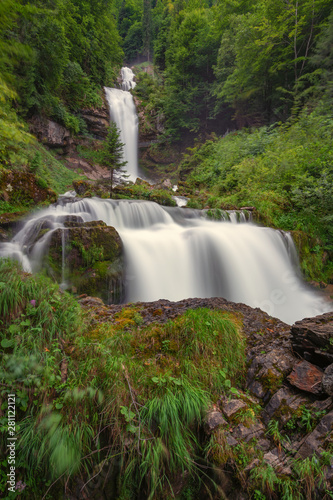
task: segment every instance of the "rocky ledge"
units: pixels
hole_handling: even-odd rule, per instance
[[[204,430],[207,439],[213,439],[216,444],[216,452],[210,459],[223,475],[223,496],[218,498],[247,499],[254,498],[251,492],[251,480],[264,470],[269,472],[279,486],[284,482],[297,480],[305,463],[309,468],[309,475],[303,481],[320,476],[320,480],[307,498],[323,498],[333,490],[333,457],[332,453],[333,439],[333,364],[331,364],[333,329],[332,313],[300,321],[291,327],[261,311],[242,304],[231,303],[222,298],[200,299],[196,298],[173,302],[162,300],[156,302],[106,306],[100,299],[83,295],[80,299],[81,306],[90,313],[92,323],[120,323],[122,314],[128,318],[131,310],[141,317],[139,329],[154,323],[162,324],[183,314],[189,309],[206,308],[231,312],[239,323],[246,341],[246,371],[241,385],[229,392],[221,387],[221,395],[206,415]],[[126,331],[126,322],[121,325]],[[281,498],[274,495],[268,498]]]

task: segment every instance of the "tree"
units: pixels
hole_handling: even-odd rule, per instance
[[[120,132],[115,123],[113,121],[109,127],[109,131],[105,141],[104,141],[102,150],[100,152],[100,158],[99,160],[102,165],[106,167],[110,170],[110,198],[112,198],[113,180],[115,170],[121,171],[127,163],[123,157],[123,150],[124,144],[120,142]]]

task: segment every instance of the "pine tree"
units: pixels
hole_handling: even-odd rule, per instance
[[[108,134],[103,144],[103,147],[100,153],[100,162],[103,166],[107,167],[110,171],[110,198],[112,198],[113,182],[114,171],[118,170],[122,171],[124,166],[128,163],[123,159],[123,150],[124,144],[120,140],[120,132],[115,123],[112,122],[109,128]]]

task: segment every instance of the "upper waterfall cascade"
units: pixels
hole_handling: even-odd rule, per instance
[[[219,222],[207,220],[203,211],[163,207],[151,202],[140,201],[62,198],[59,203],[33,215],[11,242],[3,245],[0,255],[10,254],[19,260],[27,271],[37,271],[50,239],[50,233],[61,226],[65,215],[79,215],[83,221],[102,220],[117,229],[124,244],[126,265],[126,301],[154,301],[162,298],[176,301],[184,298],[221,296],[235,302],[242,302],[254,307],[259,307],[271,315],[277,317],[290,324],[299,319],[320,314],[331,309],[330,305],[319,295],[305,287],[297,273],[297,253],[290,235],[273,229],[260,227],[245,221],[245,217],[233,213],[226,215],[226,220]],[[29,242],[47,216],[51,229],[32,248]]]
[[[133,72],[128,68],[122,68],[121,72],[122,76],[122,86],[123,90],[114,88],[109,88],[105,87],[105,93],[110,109],[111,120],[115,122],[120,132],[120,140],[124,145],[123,154],[124,160],[128,162],[124,168],[129,180],[134,182],[138,176],[138,119],[135,105],[132,94],[128,91],[135,87],[134,76]]]

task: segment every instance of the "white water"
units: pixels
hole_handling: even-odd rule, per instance
[[[133,72],[130,68],[126,67],[122,67],[121,69],[122,83],[122,88],[124,91],[128,91],[135,88],[136,84],[137,83],[133,81],[135,76]]]
[[[63,227],[64,216],[75,214],[82,221],[102,220],[117,229],[124,243],[126,266],[126,301],[152,301],[160,299],[178,300],[193,297],[209,297],[220,296],[235,302],[243,302],[253,307],[259,307],[271,315],[291,324],[297,320],[332,310],[332,306],[318,294],[305,287],[300,277],[297,253],[290,235],[267,228],[258,227],[247,221],[244,213],[234,212],[226,213],[224,222],[213,222],[206,219],[204,212],[182,208],[166,208],[151,202],[102,200],[96,198],[80,200],[74,197],[75,193],[69,192],[60,198],[58,203],[31,216],[10,243],[0,244],[0,257],[7,256],[20,261],[25,271],[36,272],[40,269],[53,232]],[[106,88],[106,96],[110,105],[111,117],[121,131],[121,141],[125,144],[124,159],[128,162],[126,169],[130,179],[134,181],[138,174],[137,150],[138,146],[138,121],[132,95],[128,90],[134,87],[133,74],[129,68],[122,68],[123,90]],[[65,231],[62,231],[62,285],[65,286]],[[42,229],[49,229],[35,244],[37,237]],[[187,200],[175,197],[179,206]]]
[[[124,168],[128,180],[135,182],[138,176],[138,119],[135,105],[132,94],[128,91],[135,87],[134,76],[133,72],[128,68],[123,67],[121,70],[122,78],[122,86],[123,90],[105,87],[105,93],[110,109],[111,120],[115,122],[120,132],[120,141],[124,144],[123,153],[123,158],[127,163]]]
[[[166,208],[151,202],[102,200],[97,198],[79,200],[62,199],[60,203],[32,217],[9,245],[17,245],[16,252],[21,253],[19,259],[35,271],[46,248],[50,233],[58,227],[62,227],[63,215],[75,214],[81,217],[83,221],[101,220],[117,228],[124,244],[126,264],[126,301],[152,301],[160,299],[178,300],[191,297],[209,297],[220,296],[235,302],[242,302],[254,307],[258,307],[290,324],[297,320],[331,310],[331,305],[324,301],[321,296],[305,287],[297,274],[296,252],[291,237],[279,231],[256,226],[249,222],[237,223],[237,213],[230,213],[230,221],[213,222],[206,219],[202,212],[183,208]],[[51,230],[33,247],[29,249],[29,240],[44,221],[47,214]]]

